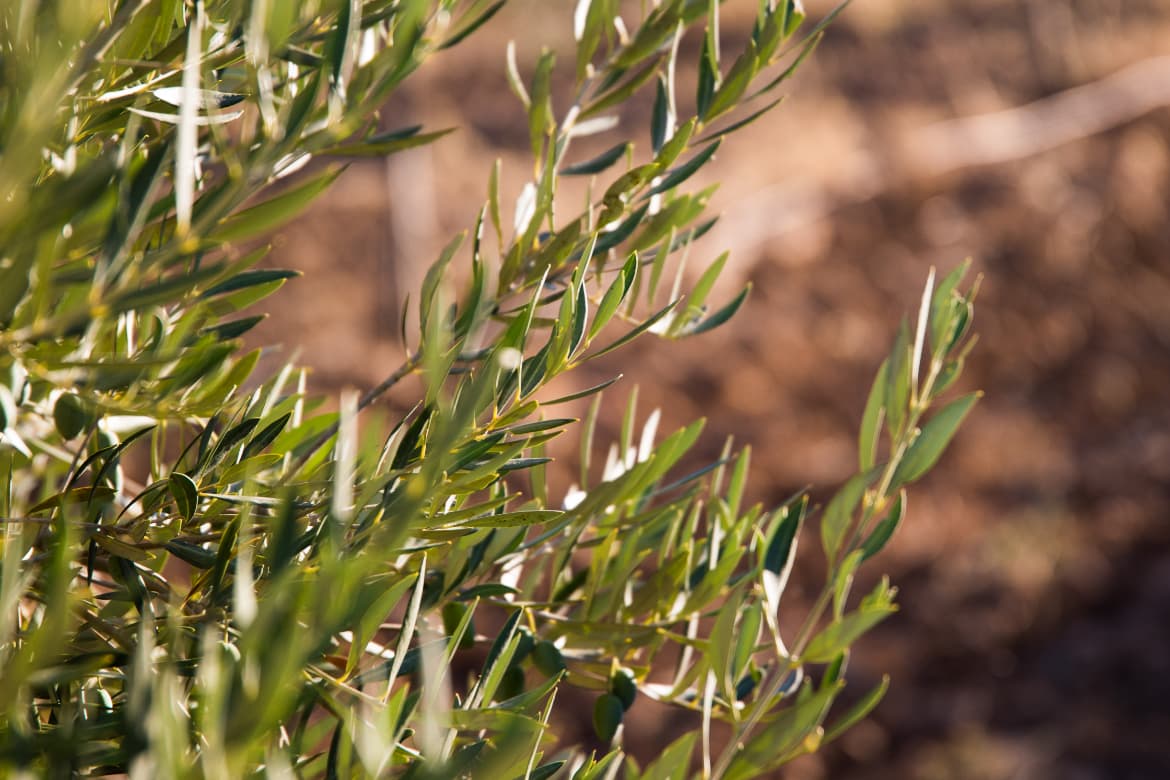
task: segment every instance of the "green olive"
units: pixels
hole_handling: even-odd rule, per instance
[[[621,700],[613,694],[607,693],[599,697],[595,703],[593,717],[593,722],[596,734],[603,742],[607,743],[611,741],[622,721],[624,710]]]
[[[93,421],[93,413],[86,403],[78,396],[72,393],[62,393],[55,402],[53,412],[54,423],[59,434],[66,440],[70,440],[76,437],[86,429]]]
[[[524,671],[518,666],[510,666],[503,675],[495,696],[496,701],[503,701],[514,697],[524,692],[526,681]]]
[[[634,704],[637,693],[637,686],[632,672],[625,668],[620,668],[612,674],[609,683],[609,692],[616,696],[620,701],[624,710],[629,710]]]
[[[559,650],[553,643],[543,639],[533,647],[532,654],[533,662],[537,669],[548,676],[552,676],[559,673],[566,668],[563,656]]]

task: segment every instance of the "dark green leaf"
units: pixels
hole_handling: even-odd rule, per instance
[[[650,189],[647,195],[652,195],[665,192],[677,186],[686,180],[711,159],[721,143],[721,139],[710,144],[694,156],[686,163],[673,169],[656,185]]]
[[[215,550],[209,550],[197,545],[177,539],[172,539],[166,543],[165,549],[177,558],[199,569],[209,569],[214,566],[217,555]]]
[[[709,47],[708,38],[704,37],[699,57],[696,103],[698,117],[705,117],[709,108],[715,92],[717,76],[716,71],[711,62],[713,55]]]
[[[621,84],[596,99],[581,112],[581,118],[585,119],[598,114],[614,106],[625,103],[628,99],[656,73],[662,57],[658,56],[647,62]]]
[[[665,141],[669,123],[669,102],[666,82],[664,77],[660,75],[657,80],[655,100],[652,110],[651,123],[651,147],[653,152],[656,156],[662,148]]]
[[[783,101],[783,97],[776,99],[744,118],[728,125],[718,130],[710,133],[699,139],[696,143],[705,143],[720,138],[745,127],[761,117],[777,106]]]
[[[752,286],[749,282],[733,300],[707,318],[691,327],[684,327],[680,335],[692,336],[706,332],[728,321],[738,310],[743,304],[751,290]]]
[[[446,49],[458,44],[484,24],[502,8],[507,0],[498,0],[484,10],[470,19],[462,19],[459,28],[440,44],[439,49]]]
[[[867,559],[881,551],[896,530],[904,511],[906,494],[903,490],[896,499],[887,516],[880,521],[874,528],[867,539],[862,543],[863,560]]]
[[[200,297],[205,299],[277,281],[281,281],[301,276],[298,270],[253,270],[243,272],[211,287],[202,293]]]
[[[268,314],[260,314],[224,323],[205,329],[203,333],[211,335],[220,340],[231,340],[239,337],[246,333],[267,318]]]
[[[636,327],[605,347],[589,356],[590,360],[620,348],[651,328],[670,313],[677,306],[677,300],[668,304]]]
[[[630,147],[630,142],[621,142],[595,157],[589,160],[564,168],[560,174],[570,176],[587,175],[599,173],[607,169],[619,160],[627,151]]]
[[[453,132],[454,127],[428,133],[404,135],[400,132],[372,137],[360,142],[330,147],[319,152],[317,154],[339,157],[367,158],[372,157],[384,157],[404,150],[427,145]]]
[[[286,413],[265,427],[251,438],[243,452],[242,459],[246,459],[260,452],[274,441],[283,430],[291,417],[291,413]]]

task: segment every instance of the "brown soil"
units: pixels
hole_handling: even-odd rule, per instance
[[[1105,76],[1137,60],[1170,52],[1170,8],[1161,0],[868,0],[847,10],[790,88],[786,106],[726,143],[710,179],[724,182],[716,203],[728,219],[701,247],[700,257],[731,247],[735,268],[721,295],[750,278],[756,289],[739,318],[713,334],[681,343],[643,342],[572,379],[582,387],[616,371],[626,375],[614,404],[638,383],[643,413],[661,405],[668,425],[708,416],[702,456],[716,457],[727,434],[753,447],[753,497],[773,503],[809,483],[821,499],[852,472],[855,432],[869,382],[932,264],[946,270],[970,255],[984,279],[976,310],[979,342],[962,385],[987,394],[940,467],[911,494],[909,518],[881,561],[900,589],[901,612],[857,645],[848,692],[856,696],[889,671],[893,686],[875,716],[837,744],[792,766],[793,778],[1170,778],[1170,526],[1166,526],[1170,461],[1170,108],[1155,109],[1098,134],[1008,163],[926,174],[913,163],[915,131],[937,120],[1008,109]],[[299,349],[320,391],[370,386],[397,364],[399,302],[449,235],[470,226],[485,192],[490,159],[503,157],[505,192],[517,193],[528,171],[521,115],[503,77],[503,41],[521,37],[521,60],[533,59],[538,40],[564,45],[571,4],[517,0],[472,42],[435,60],[384,113],[386,127],[415,123],[464,128],[430,149],[353,167],[306,218],[286,230],[274,262],[303,269],[308,277],[282,292],[256,341]],[[678,722],[647,706],[626,732],[638,756],[650,757]],[[724,26],[730,49],[744,30],[741,0]],[[646,110],[624,118],[645,144]],[[613,411],[601,440],[613,435],[619,415]],[[795,586],[816,584],[811,564]],[[827,5],[809,1],[814,17]]]

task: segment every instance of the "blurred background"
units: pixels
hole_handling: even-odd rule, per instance
[[[787,770],[791,778],[1170,778],[1170,157],[1170,2],[1160,0],[855,0],[789,85],[783,106],[725,143],[706,178],[723,182],[713,205],[725,218],[695,251],[704,264],[725,248],[733,250],[721,297],[749,278],[756,288],[738,317],[712,334],[674,344],[645,340],[571,377],[581,388],[620,371],[598,439],[608,447],[630,388],[640,384],[640,415],[662,406],[666,430],[702,415],[710,419],[699,455],[716,458],[727,435],[753,447],[752,496],[772,505],[808,484],[822,502],[855,469],[855,434],[869,385],[903,315],[913,311],[930,266],[945,272],[969,256],[984,279],[976,307],[977,345],[961,385],[987,393],[937,470],[911,492],[908,518],[876,566],[900,586],[901,611],[857,645],[848,691],[858,696],[889,671],[892,688],[875,715],[839,742]],[[491,160],[502,158],[504,198],[510,203],[531,172],[524,117],[504,78],[504,45],[517,38],[522,73],[544,44],[569,50],[572,0],[514,0],[475,37],[430,62],[385,109],[382,124],[461,128],[435,146],[353,166],[308,214],[283,232],[271,262],[307,274],[272,300],[273,316],[254,337],[313,368],[310,384],[321,393],[374,385],[405,354],[397,336],[401,302],[452,234],[470,227],[484,198]],[[636,756],[652,757],[681,721],[646,701],[625,734]],[[756,0],[727,0],[723,25],[725,50],[737,49],[748,34]],[[648,146],[650,92],[618,130]],[[566,489],[574,459],[571,441],[559,457],[554,490]],[[820,573],[805,565],[791,591],[811,590]],[[804,0],[813,20],[830,10],[828,1]],[[688,39],[681,55],[693,63],[698,43]]]

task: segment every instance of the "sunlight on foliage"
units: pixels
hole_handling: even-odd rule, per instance
[[[856,570],[884,546],[906,515],[906,488],[933,467],[978,396],[935,405],[963,370],[973,306],[960,269],[927,284],[916,326],[905,325],[873,384],[860,429],[858,471],[819,513],[802,494],[773,509],[743,504],[750,452],[735,452],[690,475],[676,468],[701,435],[702,421],[659,435],[657,412],[640,421],[631,397],[621,440],[604,461],[592,435],[605,383],[559,399],[544,390],[551,380],[648,332],[675,339],[700,334],[729,320],[748,295],[709,301],[727,255],[712,260],[687,292],[680,258],[701,255],[711,191],[687,186],[736,130],[777,105],[774,94],[819,40],[827,20],[806,32],[799,2],[763,0],[742,51],[728,50],[714,0],[662,0],[620,20],[617,0],[566,3],[576,51],[544,51],[526,74],[511,47],[500,63],[526,115],[534,173],[515,204],[501,202],[497,163],[478,222],[435,261],[417,296],[417,340],[383,383],[322,413],[295,365],[258,377],[259,351],[243,352],[239,339],[262,319],[249,309],[298,274],[265,266],[263,238],[297,214],[342,173],[338,160],[384,156],[441,139],[448,128],[379,130],[378,107],[432,54],[472,36],[503,4],[484,0],[193,0],[8,3],[0,15],[0,511],[3,537],[0,617],[0,765],[48,775],[163,777],[684,777],[750,778],[834,739],[878,704],[885,682],[843,713],[831,705],[845,683],[849,645],[896,609],[888,581],[858,600],[849,594]],[[642,696],[696,711],[704,722],[641,769],[622,753],[623,715]],[[795,633],[782,638],[778,618],[804,523],[818,523],[829,578]],[[593,721],[603,756],[560,742],[551,724],[567,686],[595,693]],[[381,440],[362,433],[362,412],[412,374],[426,385],[413,410]],[[561,501],[544,483],[545,443],[571,429],[582,436],[580,481]],[[651,106],[648,149],[621,134],[618,110],[643,99]],[[556,199],[561,176],[588,176],[592,195],[579,209]],[[700,41],[695,84],[683,84],[680,40]],[[576,155],[575,139],[600,132],[615,141],[591,160]],[[721,750],[710,738],[712,720],[731,723],[734,738]],[[564,402],[593,398],[584,423],[563,414]],[[454,265],[470,267],[469,283],[456,291]]]

